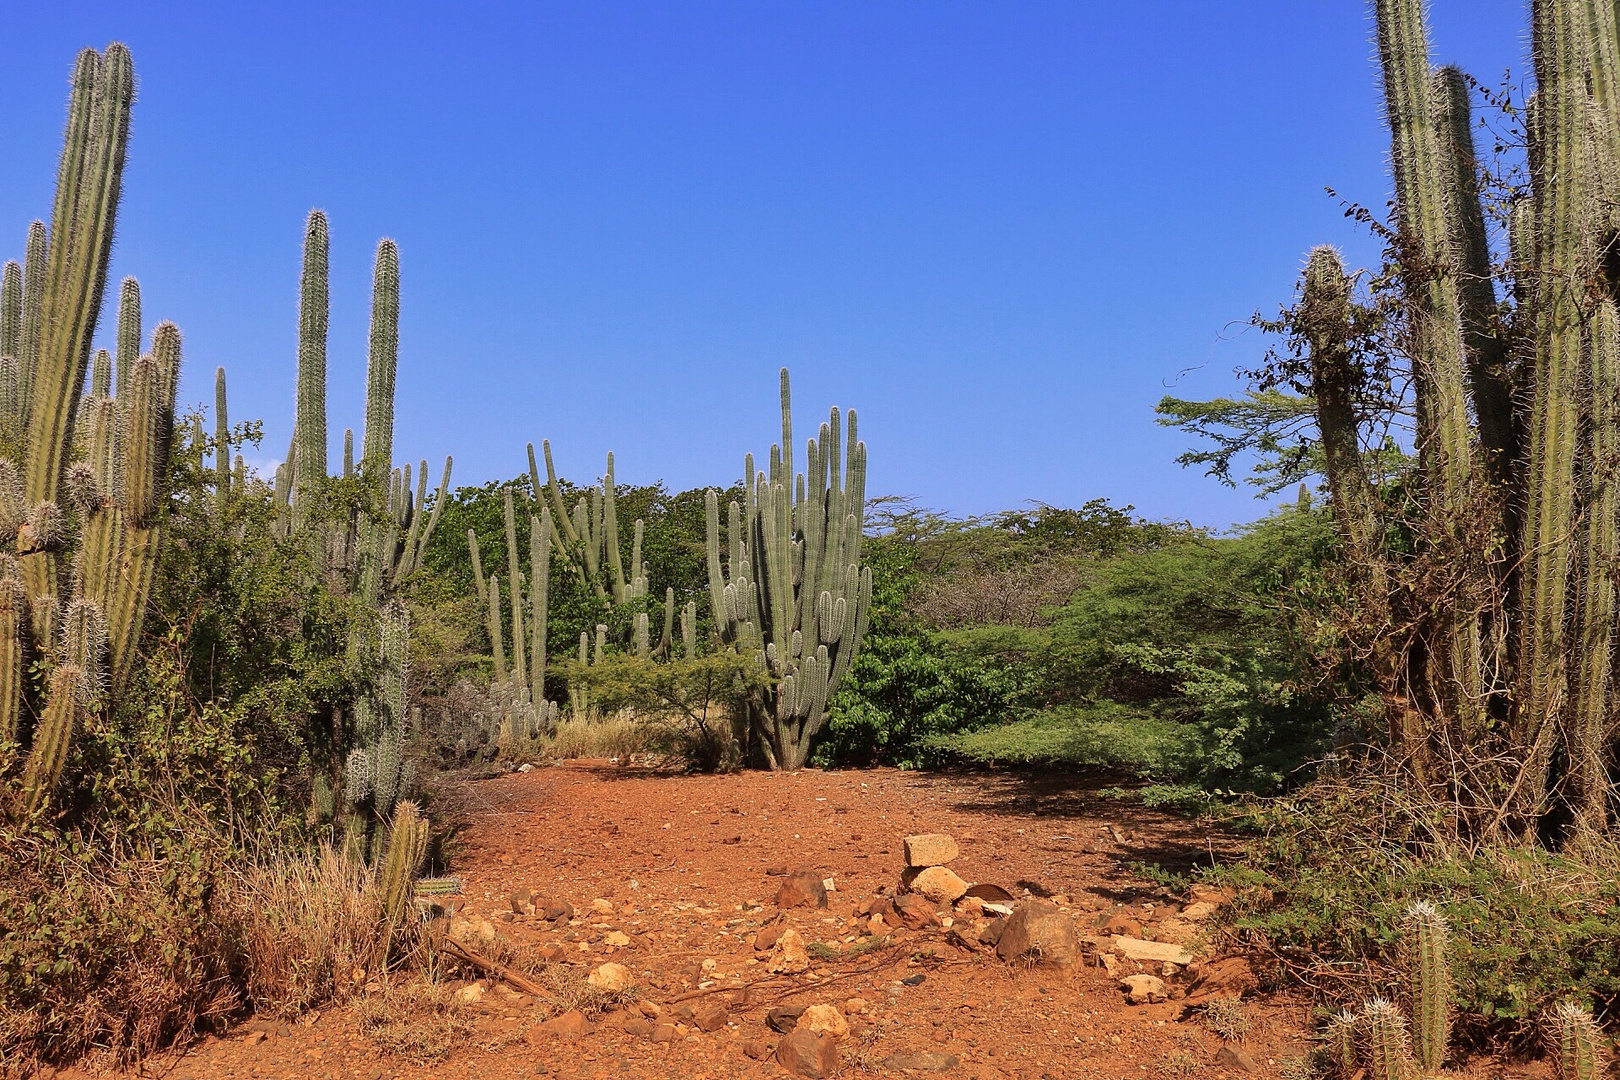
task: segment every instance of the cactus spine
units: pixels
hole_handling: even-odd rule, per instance
[[[1566,1001],[1555,1007],[1547,1023],[1547,1037],[1552,1049],[1558,1080],[1597,1080],[1605,1074],[1604,1041],[1601,1031],[1588,1009],[1581,1005]]]
[[[1357,1037],[1358,1027],[1358,1018],[1348,1010],[1341,1010],[1328,1021],[1324,1033],[1325,1049],[1333,1071],[1338,1076],[1346,1080],[1356,1072],[1359,1066],[1360,1054]]]
[[[1449,1040],[1451,987],[1448,949],[1449,929],[1444,917],[1432,904],[1420,901],[1411,905],[1403,916],[1403,946],[1406,952],[1409,1005],[1414,1027],[1412,1044],[1416,1061],[1425,1072],[1437,1071],[1445,1058]]]
[[[771,448],[769,472],[745,478],[745,507],[730,504],[729,564],[723,573],[720,566],[718,497],[711,489],[706,499],[706,530],[711,602],[722,641],[757,659],[771,684],[750,697],[750,725],[771,768],[801,768],[824,719],[827,702],[843,678],[866,630],[871,591],[871,571],[860,566],[866,461],[853,410],[848,415],[848,443],[841,443],[840,416],[836,407],[807,446],[806,473],[793,472],[791,407],[788,372],[780,371],[782,443]]]

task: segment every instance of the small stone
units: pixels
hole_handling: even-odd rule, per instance
[[[742,1046],[743,1053],[748,1057],[755,1060],[762,1060],[770,1056],[774,1050],[774,1045],[766,1040],[755,1039],[744,1042]]]
[[[772,951],[767,970],[772,973],[781,974],[797,974],[808,970],[810,966],[810,959],[802,936],[795,929],[789,928],[782,933]]]
[[[1079,935],[1071,917],[1058,911],[1056,905],[1044,900],[1033,899],[1019,905],[1008,919],[996,944],[997,954],[1004,962],[1032,958],[1038,963],[1069,967],[1080,957]]]
[[[1194,922],[1207,920],[1217,912],[1217,905],[1206,901],[1196,901],[1185,906],[1179,913],[1181,918]]]
[[[755,935],[753,946],[756,951],[768,951],[774,948],[781,935],[788,928],[783,924],[779,922],[762,927]]]
[[[548,905],[544,911],[544,917],[549,921],[556,922],[572,918],[575,912],[571,904],[564,902]]]
[[[632,943],[630,937],[621,931],[615,930],[609,932],[603,937],[603,945],[620,948],[627,947]]]
[[[1259,1073],[1261,1069],[1257,1061],[1243,1050],[1238,1047],[1227,1045],[1221,1048],[1215,1056],[1215,1064],[1226,1069],[1233,1069],[1249,1073]]]
[[[520,915],[534,915],[536,911],[535,899],[531,891],[526,888],[515,890],[509,897],[509,905],[513,914]]]
[[[1007,924],[1007,917],[1000,917],[990,921],[979,933],[978,937],[979,943],[993,947],[998,944]]]
[[[793,1030],[805,1010],[803,1006],[779,1006],[771,1009],[767,1012],[765,1020],[767,1026],[772,1030],[778,1033],[786,1033]]]
[[[1125,976],[1120,982],[1120,988],[1125,992],[1127,1003],[1134,1005],[1148,1004],[1167,1000],[1167,988],[1162,979],[1157,976],[1142,974]]]
[[[652,1034],[654,1026],[651,1021],[643,1017],[637,1016],[625,1019],[620,1027],[628,1034],[640,1037],[647,1037]]]
[[[835,1074],[840,1066],[836,1039],[831,1036],[817,1033],[805,1028],[796,1028],[779,1041],[775,1054],[777,1062],[795,1075],[812,1080],[822,1080]]]
[[[1202,884],[1194,884],[1188,890],[1188,896],[1190,901],[1195,903],[1200,902],[1208,903],[1218,907],[1231,902],[1232,898],[1232,893],[1225,889]]]
[[[615,910],[612,902],[603,898],[596,898],[590,903],[591,911],[595,914],[612,914]]]
[[[728,1018],[727,1009],[718,1003],[712,1001],[695,1009],[692,1022],[699,1030],[707,1033],[716,1031],[726,1026]]]
[[[911,890],[936,902],[950,904],[966,893],[969,884],[945,866],[932,866],[921,870],[910,883]]]
[[[1129,936],[1113,936],[1111,949],[1125,959],[1160,963],[1169,962],[1184,966],[1190,964],[1193,958],[1182,945],[1171,942],[1152,942]]]
[[[882,1064],[895,1071],[942,1072],[953,1068],[960,1062],[956,1055],[943,1053],[938,1051],[901,1051],[890,1055]]]
[[[895,898],[894,909],[901,925],[908,929],[918,930],[928,926],[937,925],[939,921],[937,910],[933,902],[918,894],[910,893]]]
[[[1106,974],[1110,977],[1114,977],[1118,975],[1121,967],[1121,963],[1118,957],[1114,954],[1110,952],[1100,954],[1101,964]]]
[[[840,1038],[848,1034],[849,1028],[847,1020],[834,1005],[816,1004],[807,1007],[795,1026],[795,1030],[806,1029]]]
[[[803,906],[821,908],[827,908],[827,892],[823,879],[815,873],[806,871],[788,876],[779,888],[774,898],[776,905],[782,908],[793,908]]]
[[[851,1015],[858,1015],[864,1013],[869,1009],[870,1003],[864,998],[855,997],[847,1000],[844,1004],[844,1011]]]
[[[654,1028],[651,1035],[651,1041],[655,1043],[668,1043],[676,1041],[679,1037],[679,1033],[674,1025],[669,1023],[657,1023]]]
[[[638,1001],[635,1008],[645,1017],[649,1019],[656,1019],[662,1014],[663,1010],[661,1006],[654,1002],[646,1000]]]
[[[1163,943],[1186,945],[1198,939],[1202,933],[1198,925],[1179,916],[1166,919],[1154,925],[1154,940]]]
[[[560,1038],[571,1041],[590,1034],[592,1026],[583,1013],[576,1009],[571,1009],[531,1029],[530,1036],[537,1031],[544,1037]]]
[[[961,853],[957,844],[948,834],[935,833],[909,836],[903,839],[904,857],[907,866],[916,868],[945,865],[955,859]]]
[[[633,983],[633,978],[628,968],[616,963],[609,962],[600,965],[593,970],[587,979],[589,985],[599,990],[616,993],[628,990]]]
[[[451,997],[456,1005],[468,1006],[473,1005],[482,1000],[486,992],[483,985],[477,982],[468,984],[457,989]]]
[[[1105,935],[1140,937],[1142,932],[1141,924],[1125,912],[1116,912],[1108,915],[1100,920],[1098,925]]]

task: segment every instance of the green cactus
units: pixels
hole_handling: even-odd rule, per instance
[[[296,401],[293,443],[287,460],[293,464],[292,485],[293,512],[292,528],[301,532],[307,525],[327,472],[326,360],[329,301],[328,269],[329,255],[329,235],[326,214],[313,208],[306,218],[300,283]]]
[[[1545,804],[1547,765],[1557,741],[1559,705],[1567,697],[1568,591],[1576,516],[1576,467],[1583,347],[1581,294],[1567,283],[1586,275],[1581,234],[1592,187],[1584,141],[1588,99],[1582,66],[1584,25],[1569,0],[1540,0],[1532,6],[1532,52],[1537,80],[1537,99],[1531,125],[1535,233],[1532,290],[1535,342],[1528,425],[1518,637],[1517,740],[1528,754],[1519,802],[1528,817],[1538,816]]]
[[[385,966],[391,944],[392,933],[402,922],[413,895],[413,884],[424,863],[429,839],[428,823],[414,803],[407,800],[399,803],[393,812],[386,849],[378,869],[378,889],[382,900],[385,931],[375,964],[378,969]]]
[[[525,652],[525,628],[524,623],[522,577],[519,562],[514,506],[512,491],[508,488],[504,491],[503,514],[508,563],[508,581],[511,587],[509,604],[510,608],[512,643],[512,670],[520,685],[524,685],[530,677]]]
[[[124,396],[127,392],[126,386],[129,375],[140,355],[142,335],[142,316],[141,295],[138,281],[133,277],[126,276],[121,283],[116,328],[115,377],[115,388],[113,392],[116,396]]]
[[[535,700],[543,707],[547,704],[544,691],[547,662],[547,623],[549,612],[549,585],[552,538],[552,524],[549,510],[542,508],[540,517],[530,516],[530,562],[529,597],[531,607],[529,621],[531,637],[529,655],[530,672],[529,683]]]
[[[1342,1080],[1347,1080],[1358,1071],[1360,1060],[1360,1049],[1358,1041],[1359,1023],[1357,1015],[1344,1008],[1330,1018],[1324,1030],[1324,1048],[1334,1074]]]
[[[0,356],[16,359],[20,353],[22,325],[22,266],[14,260],[7,260],[0,268]]]
[[[230,498],[232,478],[231,461],[231,441],[228,414],[226,370],[217,366],[215,376],[215,432],[214,445],[215,467],[215,484],[218,512],[222,520]]]
[[[33,732],[33,743],[23,772],[21,799],[18,809],[23,816],[32,815],[44,809],[56,790],[74,733],[83,725],[88,709],[83,693],[84,673],[69,664],[58,664],[51,672],[44,711]]]
[[[494,663],[495,682],[504,682],[507,676],[506,657],[502,631],[502,611],[500,595],[500,579],[498,575],[491,575],[487,580],[488,607],[487,612],[486,628],[490,636]]]
[[[1359,1024],[1362,1041],[1362,1058],[1366,1063],[1368,1080],[1411,1080],[1415,1071],[1407,1022],[1396,1007],[1387,1000],[1375,999],[1364,1005]]]
[[[589,489],[569,513],[564,501],[548,441],[541,440],[547,478],[542,485],[532,442],[527,448],[531,486],[537,500],[544,489],[553,514],[555,537],[583,582],[601,598],[617,605],[646,595],[647,583],[641,557],[644,522],[638,518],[634,524],[634,537],[629,575],[625,571],[620,549],[613,453],[608,453],[602,483]]]
[[[697,607],[695,601],[689,601],[681,613],[681,633],[686,659],[691,660],[696,659],[697,633]]]
[[[1606,1041],[1587,1007],[1567,1001],[1558,1004],[1546,1020],[1546,1038],[1551,1047],[1558,1080],[1597,1080],[1606,1075]]]
[[[745,477],[745,507],[731,503],[730,559],[724,574],[720,567],[718,497],[711,489],[706,499],[707,551],[711,604],[722,641],[756,658],[769,678],[769,686],[751,694],[750,723],[771,768],[801,768],[825,717],[825,705],[840,683],[866,630],[871,592],[871,571],[860,566],[866,461],[864,443],[858,442],[855,412],[848,413],[848,444],[841,444],[840,416],[836,407],[807,446],[806,474],[793,472],[791,412],[788,372],[780,371],[783,443],[771,449],[769,473]],[[744,464],[751,473],[751,455]]]
[[[1589,329],[1590,446],[1587,451],[1592,463],[1587,472],[1579,596],[1573,637],[1577,650],[1573,665],[1566,754],[1574,780],[1576,804],[1582,825],[1594,833],[1604,832],[1610,788],[1607,766],[1611,703],[1610,657],[1614,636],[1615,602],[1614,566],[1620,557],[1620,501],[1616,492],[1615,463],[1620,460],[1620,437],[1615,433],[1620,414],[1620,312],[1611,298],[1598,302]]]
[[[1448,924],[1437,908],[1420,900],[1412,905],[1404,913],[1401,926],[1409,1009],[1413,1022],[1412,1046],[1417,1063],[1426,1073],[1437,1071],[1445,1059],[1449,1041],[1451,992]]]

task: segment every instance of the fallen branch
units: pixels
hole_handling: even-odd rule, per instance
[[[544,997],[546,993],[544,989],[517,972],[466,948],[453,939],[446,937],[442,943],[443,947],[452,954],[469,963],[487,975],[501,980],[533,996]]]

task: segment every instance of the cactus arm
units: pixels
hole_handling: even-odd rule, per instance
[[[473,572],[476,591],[480,601],[487,601],[488,586],[483,570],[479,545],[475,529],[468,528],[466,534]]]
[[[504,492],[503,508],[510,595],[513,673],[517,680],[520,688],[528,681],[529,673],[525,657],[525,635],[521,580],[515,525],[514,502],[511,489],[507,488]]]
[[[397,247],[393,240],[385,238],[379,241],[375,252],[371,320],[369,334],[365,417],[360,469],[387,470],[392,462],[394,424],[394,405],[397,370],[399,300],[399,264]]]
[[[216,495],[221,513],[223,513],[230,495],[231,485],[231,449],[230,430],[227,407],[226,370],[222,366],[215,369],[215,473]]]
[[[46,228],[43,222],[37,220],[30,223],[27,235],[22,274],[22,300],[19,364],[20,425],[26,425],[33,383],[43,337],[43,310],[46,270],[49,249]]]
[[[619,533],[616,509],[616,486],[613,456],[610,450],[608,454],[602,486],[601,533],[607,557],[608,584],[614,603],[623,603],[626,598],[625,576],[619,545]]]
[[[1532,137],[1536,235],[1534,280],[1535,350],[1529,420],[1518,634],[1517,741],[1528,752],[1519,809],[1530,818],[1538,816],[1545,802],[1548,769],[1557,733],[1556,713],[1566,695],[1567,595],[1575,520],[1575,467],[1583,341],[1581,299],[1569,283],[1579,278],[1583,199],[1587,192],[1583,133],[1587,111],[1585,80],[1580,64],[1580,25],[1568,3],[1544,1],[1532,5],[1532,49],[1538,89]]]
[[[127,276],[121,281],[116,329],[116,349],[114,357],[114,389],[110,392],[119,397],[126,393],[128,375],[139,358],[142,333],[142,312],[140,288],[137,279],[131,276]]]
[[[488,608],[486,626],[491,640],[495,682],[504,682],[507,676],[505,651],[502,636],[502,625],[499,575],[491,575],[488,579]]]
[[[22,330],[22,267],[16,260],[7,260],[0,269],[0,355],[15,358],[20,355]]]
[[[529,596],[531,609],[530,618],[530,683],[534,702],[542,705],[545,701],[544,689],[547,660],[547,631],[552,522],[549,509],[542,508],[541,516],[530,516],[530,575]]]
[[[312,509],[317,489],[327,476],[326,352],[329,311],[328,264],[329,237],[326,215],[318,209],[310,211],[306,221],[300,288],[296,417],[294,427],[297,466],[293,473],[293,529],[301,532]]]

